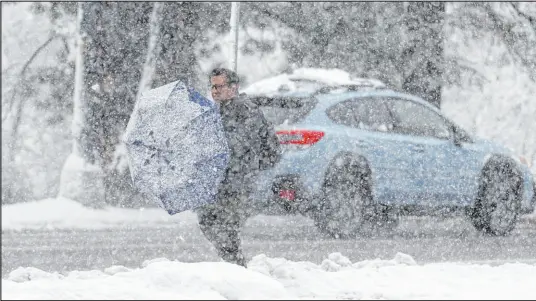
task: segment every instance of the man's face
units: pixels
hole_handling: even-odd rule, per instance
[[[220,102],[232,99],[232,98],[236,97],[237,93],[238,85],[234,84],[228,85],[226,76],[224,75],[212,76],[210,80],[211,86],[211,92],[213,100],[219,103]]]

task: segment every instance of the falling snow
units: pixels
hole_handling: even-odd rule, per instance
[[[231,2],[46,2],[2,3],[2,298],[11,299],[430,299],[536,299],[536,99],[536,3],[527,2],[243,2],[239,5],[238,41],[231,32]],[[231,67],[236,43],[240,92],[253,102],[276,132],[283,156],[276,164],[237,184],[243,192],[252,191],[242,209],[247,217],[240,229],[247,268],[223,261],[201,230],[195,210],[167,213],[132,180],[133,163],[125,133],[136,106],[145,106],[144,96],[158,97],[146,109],[164,100],[153,93],[179,80],[212,102],[209,74],[215,67]],[[177,171],[215,145],[175,133],[195,116],[183,105],[163,113],[152,112],[152,124],[161,141],[172,141]],[[197,169],[158,182],[197,183],[206,176],[212,180],[215,168]],[[231,141],[255,163],[265,160],[251,144]],[[249,141],[255,141],[258,124],[227,124],[227,128],[240,127]],[[246,159],[234,160],[242,168]]]

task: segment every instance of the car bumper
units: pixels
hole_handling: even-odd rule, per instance
[[[528,214],[534,212],[536,208],[536,185],[534,177],[532,175],[528,175],[524,177],[523,190],[523,199],[521,209],[523,214]]]
[[[523,187],[522,196],[523,194],[521,210],[523,214],[531,213],[535,210],[536,202],[536,187],[534,175],[527,168],[523,168]]]

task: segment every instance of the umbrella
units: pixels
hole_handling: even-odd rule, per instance
[[[229,151],[225,137],[217,105],[180,81],[171,83],[145,92],[137,102],[127,126],[124,139],[126,146],[131,175],[134,185],[145,197],[154,201],[171,215],[214,202],[219,184],[223,178],[229,157]]]

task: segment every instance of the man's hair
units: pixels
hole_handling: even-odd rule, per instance
[[[229,69],[225,68],[214,68],[210,74],[209,79],[213,77],[214,76],[218,76],[223,75],[225,76],[227,80],[227,84],[239,84],[240,81],[237,73]]]

